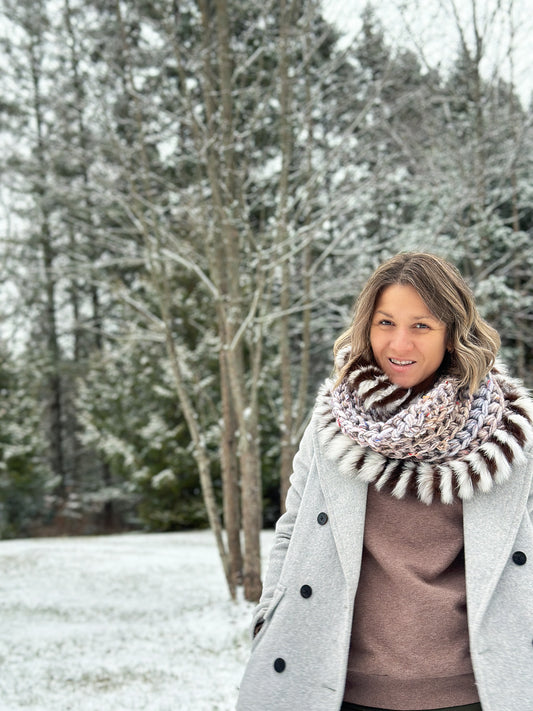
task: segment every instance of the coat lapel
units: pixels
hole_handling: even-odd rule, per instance
[[[512,553],[512,547],[525,510],[528,496],[530,490],[532,473],[527,460],[516,467],[508,481],[486,493],[478,495],[463,503],[463,513],[467,598],[471,629],[478,629],[503,569]]]
[[[358,580],[361,562],[367,494],[367,484],[353,476],[349,476],[341,470],[334,459],[324,456],[321,449],[317,446],[317,467],[321,486],[324,496],[335,542],[340,560],[349,588],[355,589]]]

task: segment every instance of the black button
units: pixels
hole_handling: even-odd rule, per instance
[[[307,585],[303,585],[300,590],[300,593],[303,598],[310,598],[312,594],[312,590],[311,586]]]
[[[326,524],[328,520],[328,515],[324,512],[322,512],[318,514],[317,518],[317,522],[321,525],[322,525]]]
[[[527,561],[527,557],[525,553],[521,551],[517,551],[513,554],[512,559],[515,564],[520,566],[524,565]]]
[[[285,660],[282,658],[277,658],[274,662],[274,668],[276,672],[280,673],[284,671],[286,666]]]

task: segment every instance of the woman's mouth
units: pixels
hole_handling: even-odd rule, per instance
[[[401,360],[393,358],[389,358],[389,362],[393,364],[394,365],[402,367],[403,366],[408,366],[413,364],[417,361],[407,360]]]

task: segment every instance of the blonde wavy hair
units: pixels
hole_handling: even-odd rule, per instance
[[[460,387],[467,387],[471,394],[476,390],[493,365],[500,346],[500,336],[479,314],[472,291],[456,268],[444,259],[428,253],[408,252],[399,254],[379,266],[366,283],[355,304],[352,324],[334,343],[335,358],[341,350],[349,348],[349,356],[336,370],[338,384],[347,372],[357,362],[375,362],[370,343],[370,330],[376,302],[384,288],[393,285],[410,285],[416,290],[432,314],[446,325],[449,349],[446,353],[441,369],[457,379]]]

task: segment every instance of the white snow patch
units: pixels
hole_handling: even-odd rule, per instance
[[[235,708],[238,687],[249,652],[248,630],[253,604],[242,601],[231,603],[211,531],[163,534],[131,534],[97,537],[35,539],[0,542],[0,706],[3,711],[102,711],[229,711]],[[263,551],[268,552],[272,539],[272,532],[263,533]]]

